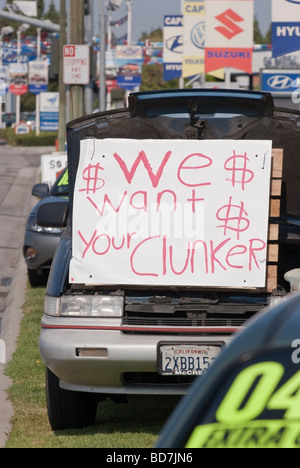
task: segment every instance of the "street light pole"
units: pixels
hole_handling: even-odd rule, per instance
[[[21,36],[22,32],[26,31],[29,27],[28,23],[24,23],[19,26],[19,27],[17,31],[17,61],[19,65],[20,63],[21,49]],[[17,126],[20,122],[21,100],[21,98],[20,94],[16,94],[16,124]]]
[[[0,33],[0,66],[2,69],[3,65],[3,39],[5,35],[10,35],[15,30],[10,26],[5,27],[1,28]],[[2,94],[0,96],[0,127],[1,129],[3,124],[2,113],[2,107],[3,103]],[[6,87],[6,83],[4,83],[5,89]]]
[[[36,136],[39,136],[40,134],[40,93],[37,93],[36,96]],[[37,61],[40,62],[41,58],[41,28],[37,28]]]
[[[17,34],[17,62],[20,63],[21,43],[21,39],[22,25],[18,27]],[[16,124],[17,126],[20,122],[20,113],[21,101],[21,97],[18,93],[16,96]]]
[[[53,32],[60,32],[59,25],[55,24],[48,20],[47,21],[43,21],[39,20],[26,16],[14,13],[9,13],[2,10],[0,10],[0,17],[20,23],[24,23],[25,22],[28,24],[33,25],[31,26],[41,27],[46,30]]]
[[[132,0],[126,0],[127,12],[128,16],[127,25],[127,42],[128,46],[130,46],[132,41],[131,33],[132,29]]]
[[[110,55],[109,61],[110,60],[112,59],[111,55],[112,43],[112,30],[111,26],[112,16],[112,12],[115,11],[120,7],[122,0],[107,0],[106,3],[106,8],[108,12],[108,51]],[[111,109],[111,100],[112,102],[111,95],[111,90],[109,87],[107,90],[107,102],[106,109],[109,110]]]
[[[71,0],[71,12],[70,19],[71,23],[70,40],[71,44],[77,44],[79,45],[84,44],[84,0]],[[72,85],[70,91],[72,107],[72,115],[73,119],[75,119],[83,116],[84,112],[84,85]]]

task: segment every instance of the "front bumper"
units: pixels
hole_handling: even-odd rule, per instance
[[[179,380],[173,381],[158,374],[158,348],[160,343],[179,344],[222,344],[226,345],[232,340],[232,333],[223,334],[205,335],[199,330],[183,334],[168,332],[148,333],[144,330],[140,333],[136,330],[132,333],[123,330],[120,325],[93,319],[70,319],[47,317],[43,317],[39,343],[41,356],[48,368],[59,378],[61,387],[70,390],[108,394],[137,395],[185,395],[190,385]],[[127,375],[142,375],[146,377],[144,380],[126,380]],[[151,375],[157,375],[158,379],[154,382],[147,378]],[[82,356],[82,350],[86,351],[84,356]]]

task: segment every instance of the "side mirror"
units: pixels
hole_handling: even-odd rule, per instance
[[[32,189],[32,195],[42,199],[46,198],[49,194],[49,188],[48,184],[44,183],[37,183],[39,184],[35,184]]]
[[[67,225],[69,213],[69,201],[64,200],[62,201],[50,202],[41,204],[38,209],[36,218],[36,222],[39,226],[47,228],[65,228]]]

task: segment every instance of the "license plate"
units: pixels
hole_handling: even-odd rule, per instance
[[[178,375],[195,376],[204,374],[221,352],[221,346],[207,345],[200,344],[198,345],[193,344],[179,345],[161,344],[159,350],[159,363],[158,361],[159,373],[162,375]]]

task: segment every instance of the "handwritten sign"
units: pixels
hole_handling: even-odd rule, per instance
[[[77,283],[111,285],[197,286],[210,287],[264,287],[266,280],[266,264],[272,141],[220,140],[215,141],[165,140],[89,139],[81,142],[81,152],[75,187],[73,219],[73,256],[70,269],[70,282]]]

